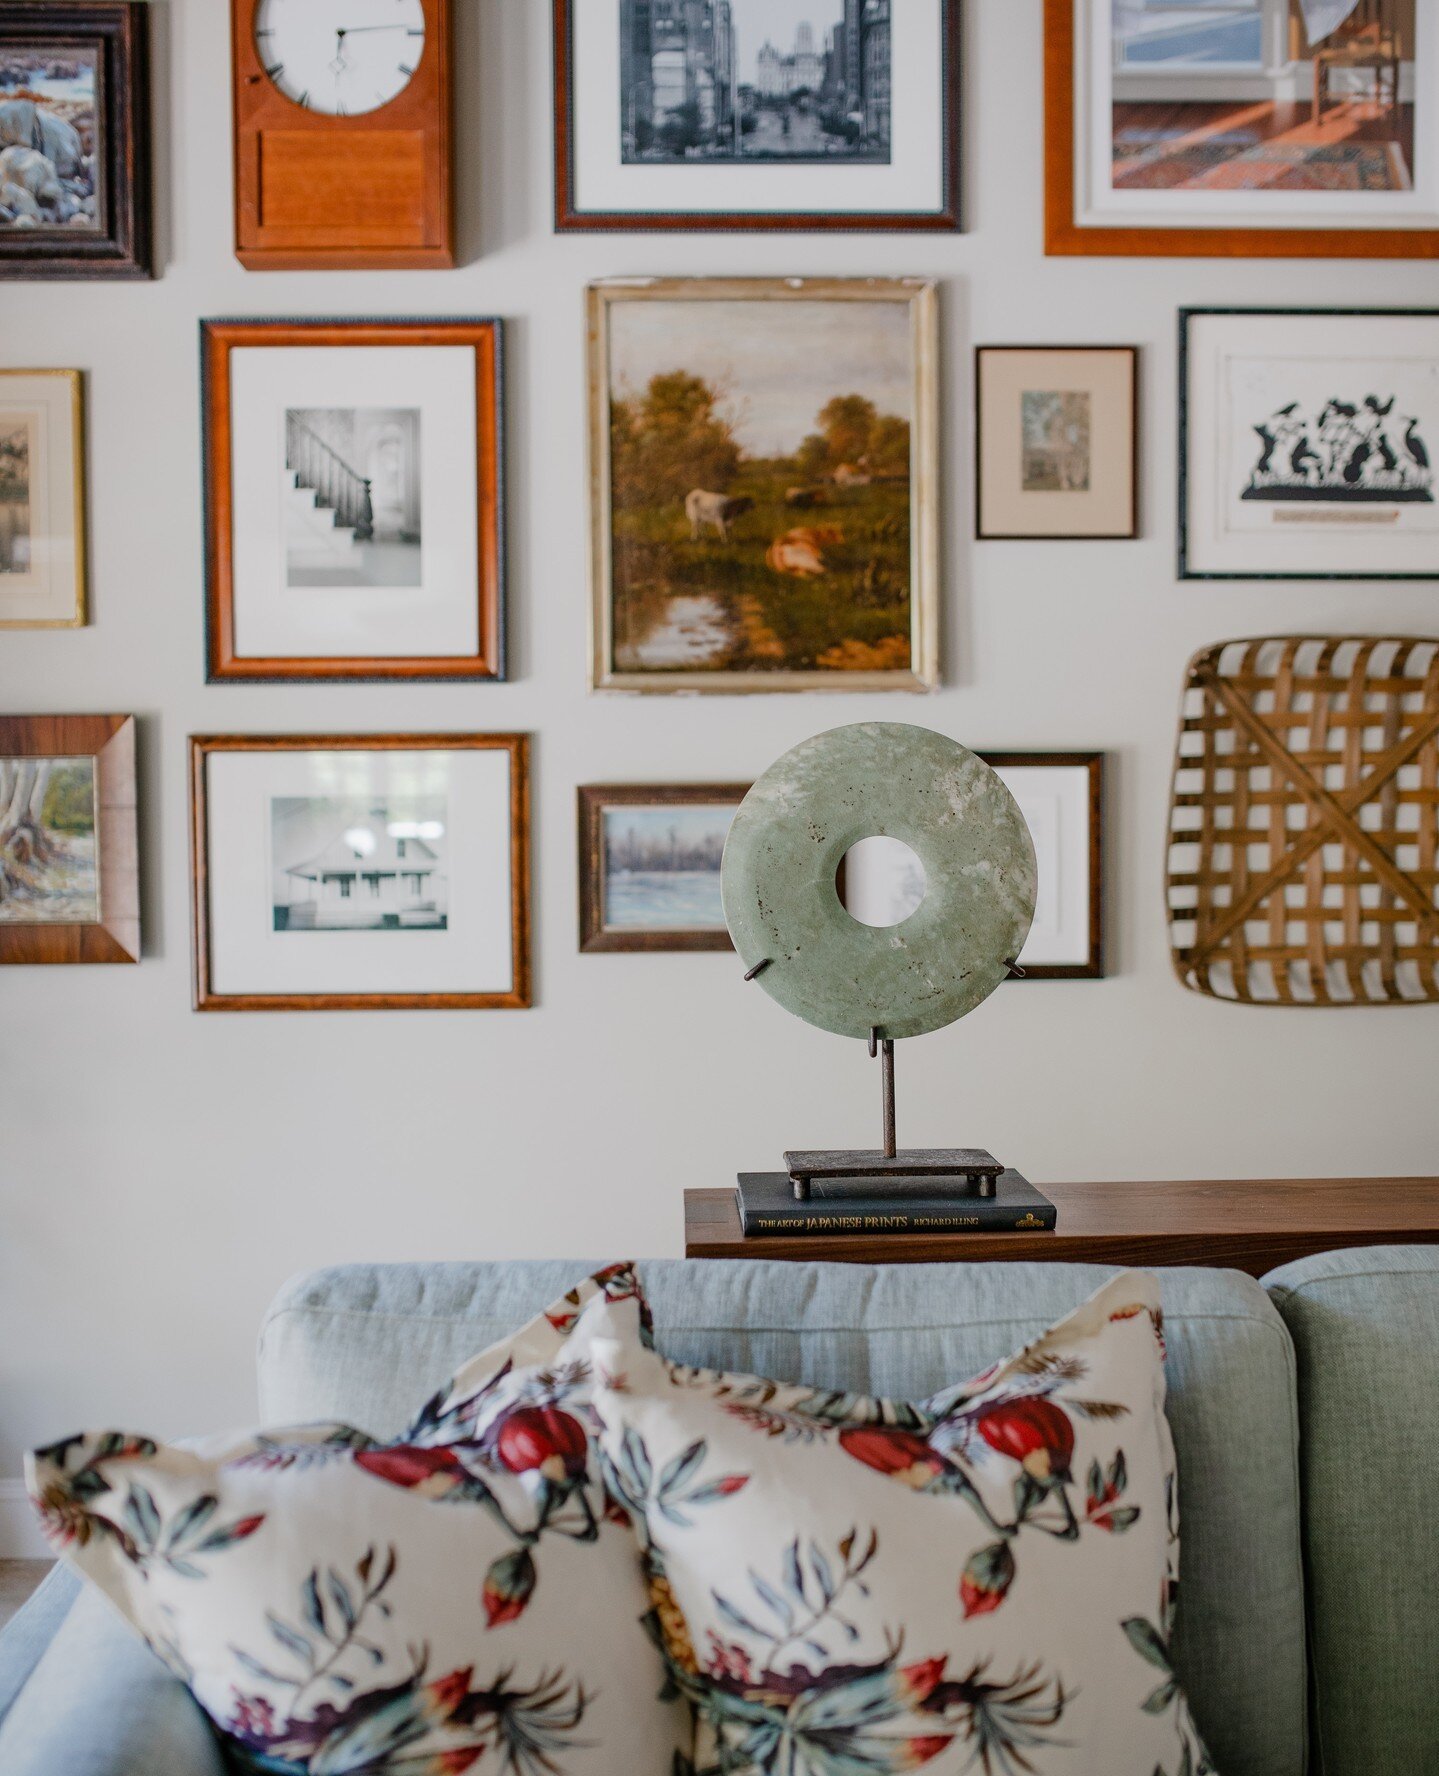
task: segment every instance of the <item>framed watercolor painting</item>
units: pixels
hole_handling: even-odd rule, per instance
[[[1033,837],[1039,869],[1039,888],[1033,924],[1019,959],[1020,978],[1033,980],[1092,979],[1104,976],[1104,892],[1103,859],[1104,760],[1103,753],[1019,753],[981,753],[1014,795]],[[882,928],[897,925],[918,908],[926,893],[923,866],[909,846],[893,838],[873,836],[852,847],[843,861],[838,885],[842,903],[861,922]]]
[[[711,951],[732,949],[721,901],[720,869],[724,846],[736,808],[751,786],[734,784],[582,785],[578,793],[580,881],[581,951]]]
[[[983,540],[1053,539],[1057,540],[1128,539],[1138,535],[1138,349],[1106,346],[985,346],[976,351],[976,488],[977,536]]]
[[[1188,579],[1439,580],[1439,311],[1192,309],[1180,313],[1180,577]]]
[[[0,629],[77,627],[85,622],[86,577],[83,400],[83,376],[79,370],[0,370]]]
[[[960,220],[961,0],[682,0],[554,0],[555,210],[557,230],[676,230],[954,230]]]
[[[0,964],[134,963],[140,959],[140,915],[134,718],[125,715],[67,716],[0,716]]]
[[[938,677],[936,290],[923,280],[879,279],[627,279],[595,284],[589,294],[592,545],[592,687],[605,690],[709,692],[929,689]]]
[[[202,323],[207,533],[207,660],[209,681],[496,679],[504,678],[504,576],[501,322],[493,319],[385,320],[266,320],[211,320]]]
[[[1175,256],[1425,258],[1439,256],[1439,10],[1422,0],[1170,0],[1045,0],[1047,249],[1052,254],[1145,254]]]
[[[191,738],[195,1009],[202,1010],[473,1009],[524,1008],[530,1004],[528,738],[515,733],[378,736],[236,736]]]
[[[149,33],[152,8],[141,0],[82,0],[74,4],[9,0],[0,9],[0,278],[141,278],[153,276],[149,104]]]

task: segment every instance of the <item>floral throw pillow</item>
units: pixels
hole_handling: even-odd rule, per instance
[[[922,1769],[934,1776],[1197,1776],[1211,1768],[1169,1661],[1178,1549],[1173,1448],[1164,1414],[1164,1369],[1157,1281],[1127,1272],[1014,1357],[918,1406],[681,1367],[596,1336],[596,1399],[608,1485],[633,1516],[645,1549],[656,1629],[674,1682],[699,1713],[695,1771],[710,1776],[871,1776]]]
[[[425,1406],[399,1441],[384,1443],[347,1426],[325,1425],[173,1446],[118,1433],[76,1436],[30,1456],[27,1484],[54,1550],[98,1586],[191,1689],[242,1769],[298,1776],[456,1776],[473,1769],[526,1776],[667,1776],[694,1734],[688,1710],[675,1700],[646,1621],[649,1602],[630,1527],[606,1501],[592,1440],[590,1332],[597,1315],[624,1362],[644,1352],[648,1318],[633,1270],[620,1266],[593,1277],[515,1336],[473,1360]]]

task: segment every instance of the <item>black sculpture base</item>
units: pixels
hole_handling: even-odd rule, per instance
[[[821,1185],[825,1196],[893,1194],[949,1194],[994,1197],[996,1182],[1005,1169],[988,1151],[976,1149],[908,1149],[887,1156],[879,1150],[797,1150],[785,1152],[785,1164],[797,1201],[809,1200],[812,1186]]]

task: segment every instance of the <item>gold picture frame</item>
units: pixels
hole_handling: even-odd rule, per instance
[[[26,438],[25,459],[26,486],[23,518],[14,509],[20,502],[4,498],[5,466],[0,461],[0,630],[78,628],[88,622],[85,477],[84,373],[77,369],[0,367],[0,441],[6,436],[5,410],[19,411],[20,395],[7,401],[7,395],[26,381],[33,383],[52,381],[68,386],[68,400],[62,388],[55,390],[47,404],[30,410],[46,429],[60,416],[69,432],[68,448],[62,438],[57,456],[46,439],[41,461],[45,469],[42,512],[53,502],[69,514],[70,533],[61,539],[69,564],[55,574],[61,588],[6,585],[7,580],[39,577],[4,567],[21,522],[29,545],[35,512],[29,480],[32,438]],[[47,601],[53,609],[63,606],[63,614],[35,614]],[[14,615],[16,607],[28,614]]]
[[[938,285],[924,278],[642,278],[600,280],[587,292],[591,579],[590,682],[593,691],[668,693],[932,690],[939,683]],[[686,402],[693,454],[678,456],[667,436],[647,469],[639,425],[660,425],[657,400]],[[804,387],[795,363],[844,338],[861,304],[873,310],[833,378]],[[748,322],[732,357],[722,343],[735,304],[808,307],[770,332]],[[620,575],[616,574],[615,428],[621,400],[627,406],[621,468],[631,487]],[[648,305],[643,327],[622,321],[637,303]],[[787,374],[779,380],[765,370],[765,354]],[[903,323],[879,324],[885,310],[899,310]],[[749,381],[738,363],[741,349],[752,355]],[[667,325],[658,321],[661,304],[675,309]],[[698,306],[721,310],[698,320]]]

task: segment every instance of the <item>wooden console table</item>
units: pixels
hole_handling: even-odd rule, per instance
[[[1317,1252],[1373,1244],[1439,1243],[1439,1177],[1041,1184],[1059,1211],[1054,1232],[849,1236],[805,1235],[743,1239],[731,1189],[693,1189],[685,1191],[685,1247],[690,1258],[816,1260],[882,1263],[1003,1260],[1089,1262],[1124,1265],[1199,1265],[1240,1269],[1258,1277],[1280,1265]]]

